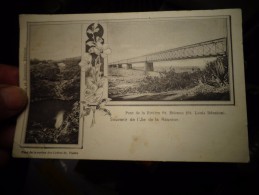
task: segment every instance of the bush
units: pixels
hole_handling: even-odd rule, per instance
[[[210,85],[217,86],[224,86],[228,84],[229,83],[228,74],[228,64],[227,57],[225,56],[220,56],[222,57],[218,57],[215,61],[209,62],[206,65],[204,72],[203,82],[204,82]]]
[[[188,88],[194,87],[198,82],[198,80],[201,75],[201,71],[198,71],[191,73],[186,72],[178,73],[175,72],[174,69],[170,69],[169,71],[165,71],[161,73],[160,72],[160,76],[153,77],[149,76],[146,76],[142,81],[138,90],[142,93],[149,92],[153,92],[158,93],[163,92]]]
[[[216,60],[207,63],[204,70],[199,69],[193,72],[188,72],[176,73],[172,67],[169,71],[165,71],[159,74],[161,75],[155,77],[147,76],[141,81],[138,90],[141,93],[145,93],[150,92],[159,93],[174,90],[186,89],[194,87],[200,83],[204,83],[210,85],[214,87],[226,86],[229,82],[228,75],[228,61],[226,56],[219,56]]]
[[[35,58],[36,59],[31,59],[30,62],[31,65],[35,65],[40,63],[40,60],[39,60]]]

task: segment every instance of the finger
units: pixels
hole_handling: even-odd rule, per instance
[[[4,84],[13,85],[18,85],[19,81],[19,73],[18,68],[11,66],[0,64],[0,83]]]
[[[14,125],[10,125],[6,127],[0,131],[0,147],[3,148],[11,148],[13,143],[15,128],[15,126]]]
[[[27,102],[27,96],[25,92],[20,88],[15,86],[1,85],[0,86],[0,120],[2,120],[16,115],[21,112],[24,107],[26,106]]]

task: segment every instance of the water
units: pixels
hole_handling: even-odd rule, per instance
[[[65,111],[63,110],[62,110],[58,112],[55,118],[56,122],[55,120],[55,128],[58,129],[62,124],[64,120],[64,115]]]
[[[58,113],[63,113],[62,117],[67,114],[72,110],[73,104],[76,102],[74,101],[54,100],[41,100],[43,101],[39,101],[30,103],[29,115],[28,128],[33,128],[33,126],[38,125],[48,128],[54,128],[57,121],[56,118],[57,120]]]

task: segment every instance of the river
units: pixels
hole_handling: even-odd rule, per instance
[[[28,122],[28,129],[32,128],[37,124],[41,125],[43,127],[50,128],[54,128],[55,123],[57,114],[61,111],[65,111],[64,112],[65,115],[71,112],[73,105],[75,101],[55,100],[51,99],[53,100],[44,100],[30,103],[29,115]]]

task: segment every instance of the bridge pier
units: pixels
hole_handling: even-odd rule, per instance
[[[154,71],[153,62],[145,62],[145,71]]]
[[[127,69],[132,69],[132,64],[127,64]]]

